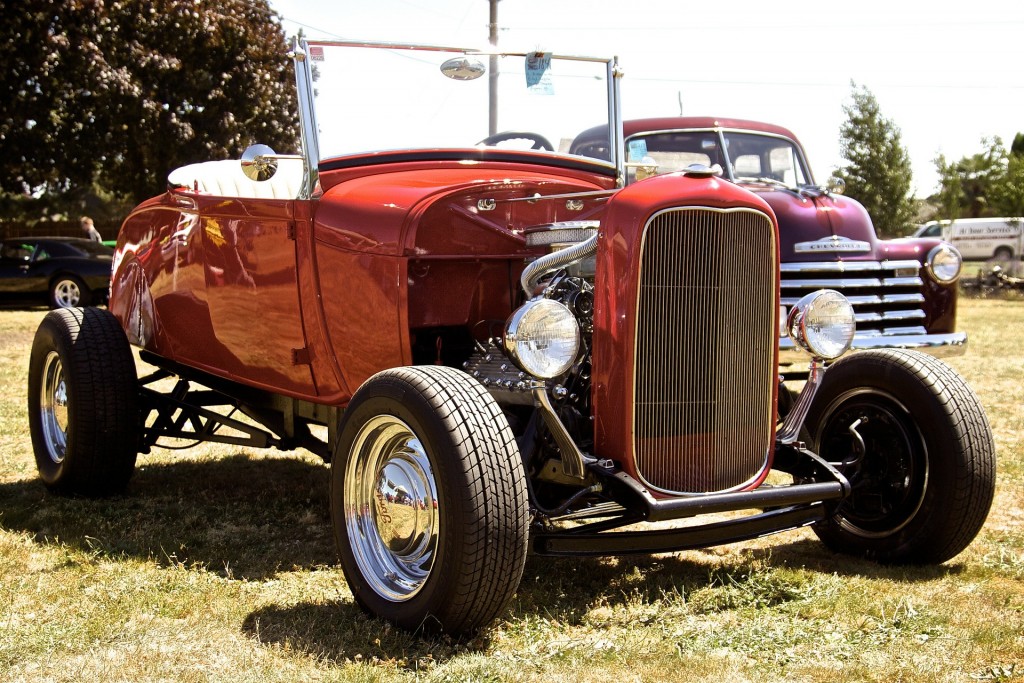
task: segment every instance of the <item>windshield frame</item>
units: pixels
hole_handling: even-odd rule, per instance
[[[321,160],[316,110],[312,59],[308,58],[311,46],[361,48],[389,50],[406,50],[445,53],[456,53],[466,56],[483,57],[513,57],[524,58],[533,53],[509,51],[489,51],[472,48],[387,42],[300,40],[296,39],[290,54],[294,61],[301,137],[302,153],[307,169],[300,192],[300,198],[310,198],[317,183]],[[623,73],[618,64],[617,56],[607,58],[570,55],[551,53],[551,59],[604,64],[607,87],[607,115],[609,123],[609,145],[613,153],[610,162],[615,171],[617,187],[624,186],[625,174],[623,148],[623,125],[621,112],[620,83]],[[605,165],[608,161],[593,159],[594,164]],[[583,161],[585,157],[558,154]],[[544,157],[538,157],[538,163],[544,163]],[[344,155],[359,158],[360,154]]]

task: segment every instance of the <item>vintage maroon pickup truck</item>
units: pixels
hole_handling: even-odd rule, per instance
[[[956,331],[957,284],[963,259],[954,247],[938,238],[879,239],[868,214],[860,203],[842,195],[843,183],[834,179],[826,187],[815,183],[801,143],[792,132],[782,126],[746,120],[706,117],[666,117],[624,121],[625,152],[634,177],[677,172],[694,163],[713,167],[717,175],[760,195],[775,212],[780,232],[781,292],[783,306],[793,306],[806,292],[825,287],[842,292],[855,308],[857,326],[852,349],[911,348],[939,357],[962,354],[966,347],[967,334]],[[599,128],[582,132],[573,142],[570,152],[606,157],[605,132]],[[790,338],[780,340],[780,368],[786,372],[806,370],[807,358]]]
[[[305,41],[294,48],[302,140],[301,156],[250,148],[239,161],[200,162],[171,172],[167,192],[138,206],[125,221],[117,241],[109,308],[54,311],[41,322],[32,348],[28,380],[29,422],[38,469],[44,484],[59,493],[96,496],[125,491],[139,452],[200,441],[312,451],[331,463],[331,514],[342,566],[360,606],[403,627],[472,632],[501,614],[519,584],[528,553],[569,556],[669,552],[747,539],[810,524],[829,548],[891,563],[942,562],[960,553],[981,529],[993,497],[995,463],[991,433],[975,394],[955,372],[934,357],[903,349],[847,352],[855,336],[855,307],[839,291],[814,289],[780,303],[780,240],[777,214],[766,200],[702,165],[627,183],[637,166],[624,157],[616,60],[544,54],[485,54],[456,48]],[[778,373],[780,338],[804,351],[810,372],[794,401]],[[604,130],[603,153],[572,149],[572,141],[596,123]]]

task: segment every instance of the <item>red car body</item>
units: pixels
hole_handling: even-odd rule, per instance
[[[521,273],[525,260],[543,252],[525,245],[524,228],[567,219],[564,205],[520,202],[495,215],[477,213],[476,204],[481,198],[523,198],[532,195],[610,190],[615,180],[599,167],[537,168],[534,156],[509,152],[493,154],[467,148],[458,158],[435,160],[427,152],[412,160],[409,154],[376,155],[368,168],[351,159],[336,171],[324,163],[320,175],[321,193],[309,200],[229,199],[177,188],[140,206],[127,218],[120,233],[110,308],[143,348],[223,377],[306,400],[343,406],[367,377],[384,368],[413,364],[418,329],[471,325],[482,319],[506,319],[516,303],[508,287]],[[574,219],[600,217],[606,202],[594,199],[587,208],[571,213]],[[467,171],[463,159],[480,160]]]

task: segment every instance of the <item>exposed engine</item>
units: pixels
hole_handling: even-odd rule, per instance
[[[549,245],[550,252],[527,265],[521,280],[527,301],[509,319],[502,334],[478,342],[477,349],[464,364],[464,369],[479,380],[501,405],[537,406],[549,428],[541,443],[543,451],[565,450],[569,445],[559,433],[560,429],[549,419],[555,416],[575,447],[576,456],[590,448],[592,441],[590,422],[590,350],[593,331],[595,255],[597,242],[597,224],[593,222],[567,222],[538,227],[526,234],[529,245]],[[577,340],[573,346],[557,336],[547,339],[543,329],[523,332],[521,328],[531,326],[531,321],[521,322],[528,317],[543,319],[537,328],[560,316],[551,326],[563,330],[568,325],[575,328]],[[522,357],[520,346],[538,354],[565,354],[553,374],[534,360]],[[533,309],[551,308],[533,316]],[[560,472],[550,472],[552,478],[560,478]],[[541,302],[554,302],[557,306]]]

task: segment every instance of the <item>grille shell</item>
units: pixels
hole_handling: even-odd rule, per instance
[[[749,209],[687,208],[661,210],[647,221],[642,238],[636,308],[632,442],[637,473],[647,486],[670,495],[735,490],[756,482],[767,467],[774,438],[774,407],[777,357],[778,303],[776,291],[778,264],[774,224],[765,213]]]

